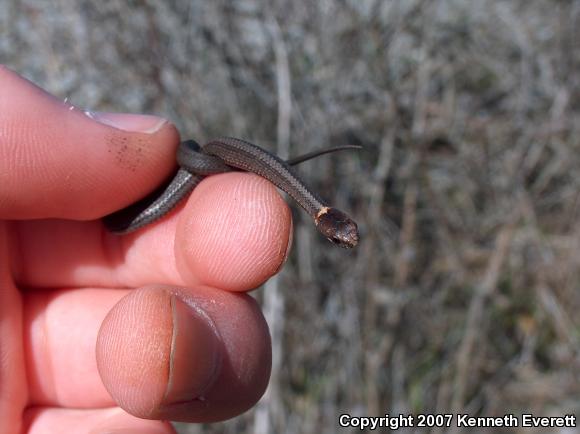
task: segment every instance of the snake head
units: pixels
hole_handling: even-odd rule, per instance
[[[351,248],[357,245],[359,239],[358,226],[348,215],[341,211],[334,208],[324,207],[317,214],[315,218],[316,227],[329,241],[343,248]]]

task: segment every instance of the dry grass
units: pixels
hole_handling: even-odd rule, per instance
[[[355,215],[362,229],[362,244],[353,252],[332,248],[314,232],[309,221],[296,213],[295,245],[288,265],[256,295],[263,301],[274,339],[274,369],[268,393],[255,410],[224,424],[182,427],[182,433],[336,432],[338,414],[376,415],[405,413],[464,412],[476,415],[534,412],[548,416],[579,412],[579,321],[574,314],[580,306],[580,1],[533,0],[365,1],[191,1],[151,2],[133,7],[117,2],[11,0],[0,7],[0,60],[76,105],[99,110],[154,112],[174,119],[183,133],[202,141],[218,135],[242,136],[286,155],[332,144],[362,144],[367,149],[358,155],[336,155],[303,165],[301,171],[331,202]]]

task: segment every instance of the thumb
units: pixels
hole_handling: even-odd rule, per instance
[[[179,133],[169,121],[155,116],[88,112],[77,108],[52,96],[8,69],[0,65],[0,218],[15,219],[49,218],[93,219],[109,213],[143,196],[166,178],[175,166],[175,149],[179,140]]]

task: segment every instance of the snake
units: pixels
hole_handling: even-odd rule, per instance
[[[248,141],[231,137],[224,137],[212,140],[202,145],[193,140],[185,140],[178,146],[176,157],[179,168],[170,180],[142,199],[103,218],[104,225],[111,232],[118,234],[131,233],[160,219],[173,210],[206,176],[233,171],[245,171],[254,173],[266,179],[290,196],[312,219],[318,231],[334,244],[343,248],[351,248],[357,246],[359,239],[359,232],[357,223],[344,212],[327,204],[305,183],[292,166],[321,155],[346,149],[359,149],[356,145],[337,146],[316,151],[288,160],[284,160],[272,153]]]

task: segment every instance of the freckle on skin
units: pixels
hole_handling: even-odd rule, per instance
[[[123,168],[132,172],[135,172],[144,159],[145,151],[149,146],[150,139],[138,135],[135,137],[128,137],[117,132],[109,135],[105,138],[108,148],[107,152],[114,152],[117,164]]]

